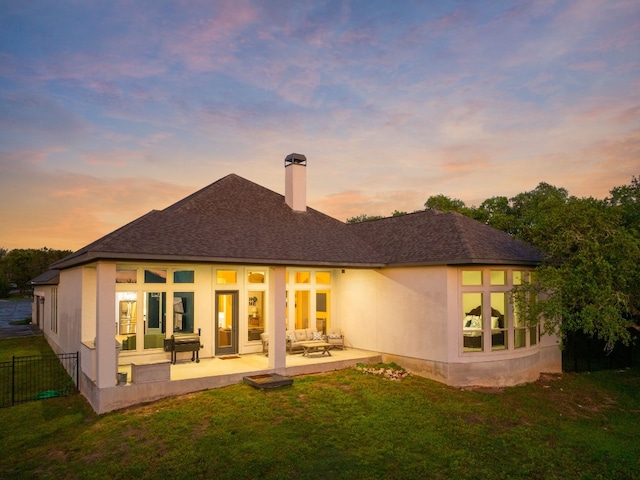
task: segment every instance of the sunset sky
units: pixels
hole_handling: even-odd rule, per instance
[[[604,198],[614,186],[629,184],[633,175],[640,175],[640,2],[636,0],[512,1],[214,1],[43,1],[20,0],[0,3],[0,248],[77,249],[153,209],[161,209],[232,172],[284,194],[284,157],[293,151],[307,155],[308,205],[341,220],[363,213],[388,216],[395,210],[421,210],[429,196],[440,194],[461,199],[470,207],[496,195],[513,196],[545,182],[568,189],[571,195]]]

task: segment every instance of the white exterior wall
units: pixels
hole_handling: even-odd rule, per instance
[[[393,268],[377,270],[346,270],[344,274],[337,273],[337,291],[339,297],[336,316],[343,327],[347,343],[357,348],[384,353],[402,354],[411,357],[447,361],[447,267],[417,268]]]
[[[57,288],[57,333],[52,331],[51,326],[51,286],[46,293],[44,312],[44,326],[43,331],[48,342],[56,353],[72,353],[80,351],[80,324],[82,289],[82,277],[80,269],[60,271],[60,282]]]
[[[461,295],[459,269],[454,267],[433,267],[395,268],[375,270],[347,270],[338,276],[336,290],[339,294],[337,314],[348,344],[354,347],[382,353],[385,361],[395,361],[414,373],[455,386],[483,385],[490,386],[506,386],[537,380],[542,372],[561,372],[561,355],[556,337],[542,336],[537,345],[524,348],[469,353],[463,351]]]

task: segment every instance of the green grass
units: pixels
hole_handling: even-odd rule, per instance
[[[0,478],[141,479],[170,478],[263,479],[441,479],[504,478],[515,479],[609,479],[640,478],[640,372],[632,370],[548,376],[533,384],[496,390],[455,389],[414,375],[398,382],[348,369],[327,374],[297,377],[291,387],[260,391],[243,384],[162,400],[97,417],[81,396],[52,399],[0,410]],[[0,352],[5,353],[7,341],[0,341]]]
[[[38,335],[31,337],[22,337],[0,340],[0,362],[11,361],[13,356],[49,355],[54,353],[49,346],[43,335]]]

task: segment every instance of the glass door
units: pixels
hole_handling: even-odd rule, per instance
[[[238,324],[239,320],[238,311],[238,301],[239,295],[238,291],[217,291],[215,294],[215,318],[217,322],[216,335],[216,347],[215,355],[225,355],[238,353]]]
[[[162,348],[166,330],[166,292],[147,292],[146,297],[146,322],[144,336],[144,349],[155,348]]]
[[[310,328],[309,322],[310,302],[310,290],[297,290],[294,295],[295,299],[295,307],[294,311],[295,323],[295,329],[303,329]]]

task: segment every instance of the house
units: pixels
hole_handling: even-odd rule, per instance
[[[537,380],[541,372],[561,372],[561,356],[556,337],[542,335],[540,325],[525,325],[510,301],[510,289],[527,280],[529,272],[541,261],[538,251],[506,234],[460,214],[425,211],[358,224],[344,223],[306,206],[306,156],[294,153],[285,158],[285,196],[232,173],[163,210],[150,212],[72,254],[52,266],[56,273],[34,284],[34,317],[43,327],[47,339],[56,352],[81,352],[79,388],[99,413],[133,403],[203,388],[203,382],[176,387],[168,372],[169,353],[163,349],[164,340],[178,334],[200,335],[202,359],[262,353],[261,333],[270,337],[264,372],[288,373],[286,331],[306,328],[326,332],[328,328],[341,328],[349,347],[381,355],[384,361],[395,361],[414,373],[456,386],[504,386]],[[116,386],[119,364],[160,369],[133,388]]]

